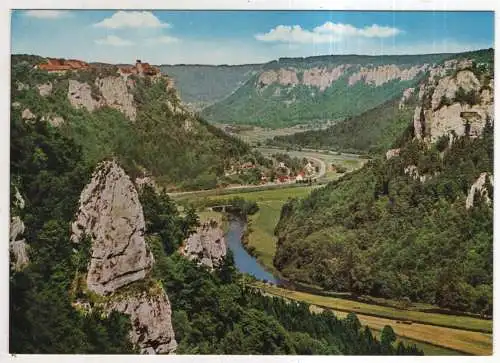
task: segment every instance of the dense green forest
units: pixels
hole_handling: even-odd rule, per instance
[[[416,98],[415,96],[411,97],[402,109],[398,108],[401,96],[399,95],[393,99],[367,111],[359,115],[347,118],[323,130],[311,130],[284,136],[276,136],[272,139],[268,140],[268,144],[283,147],[307,147],[317,149],[326,149],[358,153],[378,153],[383,152],[390,148],[393,143],[406,129],[413,114]]]
[[[69,223],[76,210],[79,194],[90,177],[90,170],[82,157],[81,148],[44,122],[28,124],[12,113],[11,124],[11,212],[21,217],[26,227],[25,237],[29,246],[30,264],[22,271],[10,270],[10,351],[14,353],[104,354],[135,353],[128,340],[130,322],[127,316],[116,313],[104,318],[97,310],[88,315],[79,314],[72,306],[73,298],[70,293],[71,282],[75,272],[86,270],[84,261],[88,261],[88,249],[85,243],[74,247],[69,241]],[[16,207],[13,196],[17,187],[26,203],[22,210]]]
[[[30,264],[22,271],[10,270],[10,351],[16,353],[86,353],[115,354],[136,353],[128,340],[131,320],[125,315],[114,313],[105,316],[95,304],[91,314],[86,314],[73,308],[72,304],[76,298],[72,283],[77,273],[85,273],[89,259],[90,241],[76,245],[70,243],[68,226],[76,210],[79,194],[90,177],[91,165],[85,161],[82,148],[55,128],[44,122],[26,123],[19,116],[13,115],[11,121],[11,211],[23,219],[26,226],[25,237],[29,246]],[[180,256],[176,251],[181,242],[199,222],[194,210],[188,210],[183,216],[165,193],[157,194],[147,185],[140,194],[146,220],[147,230],[146,238],[155,256],[155,265],[150,278],[160,280],[169,296],[173,309],[173,322],[179,353],[238,354],[423,354],[413,346],[395,345],[395,334],[390,327],[385,327],[379,342],[367,328],[363,329],[354,313],[342,321],[329,312],[313,315],[307,305],[288,302],[278,298],[265,297],[245,284],[246,278],[237,273],[230,252],[219,270],[212,273]],[[15,205],[14,190],[19,190],[25,202],[24,209]]]
[[[424,354],[415,347],[394,343],[396,338],[391,327],[385,327],[380,340],[376,339],[370,330],[361,326],[355,314],[351,314],[345,319],[338,319],[333,313],[326,311],[320,314],[311,313],[308,305],[265,296],[247,284],[248,278],[236,272],[230,249],[221,267],[213,272],[186,259],[176,252],[186,227],[196,225],[195,219],[181,216],[172,200],[166,194],[156,195],[151,188],[145,188],[141,195],[148,227],[147,236],[155,258],[155,263],[152,278],[160,280],[168,294],[173,310],[173,326],[178,344],[177,353],[184,354],[350,354],[420,355]],[[161,215],[161,221],[155,217]],[[186,214],[193,216],[191,211]]]
[[[176,112],[171,108],[180,106],[180,102],[173,89],[167,86],[167,81],[163,78],[153,82],[147,78],[136,77],[133,92],[137,113],[136,121],[132,122],[120,111],[105,106],[92,112],[72,107],[67,96],[69,78],[92,84],[97,77],[116,73],[105,68],[99,72],[95,70],[75,72],[65,75],[56,75],[32,68],[32,64],[41,61],[35,56],[12,56],[12,101],[21,105],[11,111],[16,114],[27,108],[39,118],[56,115],[62,117],[66,122],[60,126],[61,133],[75,140],[82,148],[86,162],[93,163],[105,157],[116,157],[131,176],[139,175],[145,169],[154,176],[163,185],[183,189],[200,189],[213,188],[224,180],[224,169],[235,162],[251,160],[260,161],[262,157],[253,153],[245,143],[228,135],[201,119],[184,112]],[[42,98],[35,86],[51,81],[53,88],[51,94]],[[93,86],[93,91],[98,98],[98,88]],[[19,83],[28,87],[18,87]]]
[[[258,88],[257,82],[258,76],[253,77],[226,99],[204,109],[201,114],[207,121],[231,124],[246,124],[272,128],[286,127],[318,120],[337,120],[359,114],[383,103],[401,93],[404,89],[414,86],[416,80],[406,81],[394,80],[377,87],[360,81],[353,85],[348,84],[349,72],[338,80],[330,87],[320,93],[318,88],[300,84],[290,88],[277,84],[272,84],[262,89]]]
[[[412,135],[407,133],[400,156],[386,161],[372,160],[363,168],[312,192],[307,199],[289,201],[283,208],[276,232],[279,239],[274,264],[288,278],[320,285],[329,290],[433,303],[445,308],[492,315],[493,230],[493,209],[484,202],[478,202],[468,211],[465,206],[465,200],[471,186],[482,172],[493,173],[493,125],[487,124],[482,137],[472,138],[465,136],[455,139],[451,146],[447,137],[443,137],[434,144],[429,145],[412,140]],[[407,174],[404,169],[409,165],[415,165],[421,175],[427,175],[425,183]],[[493,199],[492,186],[487,182],[489,198]]]

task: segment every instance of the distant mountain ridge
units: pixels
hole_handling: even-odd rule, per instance
[[[274,128],[283,127],[320,120],[337,120],[356,115],[382,104],[395,97],[405,89],[414,87],[419,77],[423,76],[429,67],[453,56],[452,52],[441,54],[409,55],[383,55],[379,56],[359,55],[330,55],[299,58],[282,58],[263,64],[255,64],[232,66],[177,65],[173,66],[161,65],[161,70],[174,78],[182,99],[193,106],[204,118],[211,122],[233,124],[248,124]]]

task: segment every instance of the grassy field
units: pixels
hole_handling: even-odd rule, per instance
[[[368,304],[351,300],[332,297],[322,296],[301,292],[293,291],[273,286],[266,285],[262,283],[256,283],[256,286],[271,294],[280,296],[340,311],[351,312],[396,320],[409,320],[415,323],[419,323],[431,325],[436,325],[436,327],[444,327],[469,330],[490,333],[492,332],[492,320],[487,320],[465,316],[461,316],[441,314],[398,309],[390,307]]]
[[[273,259],[276,249],[276,238],[274,235],[274,229],[279,219],[281,208],[285,201],[281,200],[267,200],[269,201],[259,202],[259,211],[254,215],[250,216],[249,221],[249,226],[250,232],[248,240],[248,245],[255,248],[259,262],[269,270],[274,271]]]
[[[350,310],[355,311],[358,318],[363,326],[367,326],[375,332],[380,332],[385,325],[390,325],[400,340],[406,340],[411,343],[419,342],[419,346],[428,355],[456,355],[462,353],[476,355],[487,355],[492,354],[492,335],[490,334],[465,330],[419,323],[406,324],[396,321],[397,317],[391,318],[381,317],[377,316],[365,315],[355,310]],[[345,318],[349,312],[337,309],[338,304],[325,302],[322,297],[308,294],[299,293],[270,286],[260,283],[254,285],[257,286],[267,294],[283,297],[290,300],[302,301],[311,304],[311,311],[319,313],[326,308],[333,311],[339,318]],[[316,305],[311,301],[319,301],[321,306]],[[341,299],[325,298],[331,300],[343,300]],[[423,315],[431,315],[426,313],[419,313]],[[422,315],[421,320],[427,320]],[[311,295],[305,298],[304,295]],[[458,317],[449,317],[451,319]]]
[[[232,134],[239,138],[252,145],[263,144],[267,139],[271,139],[275,136],[284,136],[293,134],[299,132],[303,132],[308,130],[312,130],[325,129],[335,122],[327,122],[323,121],[316,124],[317,125],[306,124],[283,128],[276,129],[272,129],[264,128],[256,126],[249,126],[243,127],[244,129],[237,133]],[[220,128],[222,128],[226,125],[216,124],[214,125]]]

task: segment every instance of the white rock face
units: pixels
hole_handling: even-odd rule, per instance
[[[13,259],[11,262],[11,264],[16,271],[19,271],[29,264],[28,247],[24,238],[20,238],[23,234],[25,230],[25,226],[23,222],[20,217],[16,216],[11,218],[10,227],[10,250],[12,253]]]
[[[488,173],[483,172],[473,184],[470,189],[468,195],[466,199],[466,209],[470,209],[474,204],[474,200],[476,192],[479,192],[480,194],[485,200],[488,205],[491,205],[491,200],[488,195],[488,191],[485,186],[486,181],[487,177],[492,186],[493,184],[493,176]]]
[[[227,249],[223,230],[217,226],[217,222],[211,221],[200,226],[195,233],[189,236],[185,243],[184,250],[184,254],[190,259],[198,262],[210,268],[218,267],[226,255]]]
[[[36,116],[36,115],[32,113],[30,109],[24,109],[21,116],[23,120],[24,119],[27,120],[31,120],[35,118]]]
[[[420,107],[416,108],[414,116],[414,126],[415,136],[419,139],[425,139],[431,142],[435,142],[440,136],[447,135],[453,132],[458,136],[466,135],[466,124],[468,123],[470,137],[476,137],[482,134],[487,119],[494,120],[493,83],[492,79],[487,88],[483,88],[480,82],[472,72],[468,70],[462,70],[457,73],[455,77],[447,76],[440,78],[434,90],[428,86],[423,92],[432,92],[430,108],[424,108],[423,114]],[[479,97],[478,103],[473,105],[466,104],[462,104],[455,100],[456,94],[460,87],[466,92],[475,92]],[[447,99],[452,104],[446,105],[442,105],[441,99]],[[467,117],[463,116],[467,113]]]
[[[84,234],[90,236],[92,240],[92,253],[87,278],[87,285],[90,290],[103,295],[111,293],[123,286],[144,278],[152,266],[153,258],[144,238],[145,223],[142,209],[137,192],[133,184],[123,170],[114,161],[101,164],[80,196],[80,206],[75,221],[72,225],[72,242],[78,242]]]
[[[91,87],[86,83],[81,83],[75,80],[69,80],[68,94],[68,98],[72,106],[78,108],[82,107],[87,109],[90,112],[95,111],[93,110],[102,106],[100,102],[92,98],[91,91]]]
[[[400,100],[398,107],[401,110],[405,108],[405,105],[406,103],[410,98],[413,95],[415,88],[408,88],[404,90],[402,97]]]
[[[12,254],[13,259],[11,260],[11,264],[16,271],[19,271],[29,264],[29,260],[28,251],[29,246],[26,244],[26,240],[22,236],[25,230],[25,226],[23,222],[19,216],[12,216],[10,221],[9,246],[10,251]],[[24,209],[25,202],[17,188],[15,188],[15,200],[13,201],[14,205],[21,209]]]
[[[85,233],[92,239],[91,256],[87,276],[87,289],[101,295],[110,295],[110,300],[102,305],[106,312],[115,310],[129,315],[132,326],[130,333],[130,339],[133,344],[139,347],[142,354],[173,353],[177,345],[171,321],[171,308],[170,303],[162,287],[135,292],[121,293],[126,285],[145,278],[153,263],[153,258],[144,238],[145,223],[142,209],[136,189],[124,171],[112,160],[100,164],[94,173],[91,181],[84,189],[80,197],[80,206],[73,224],[71,240],[77,243]],[[75,307],[82,309],[89,309],[85,302],[76,302]]]
[[[51,82],[47,82],[47,83],[39,85],[37,87],[38,90],[40,95],[43,97],[49,96],[51,94],[53,87],[52,83]]]
[[[367,84],[372,84],[376,86],[379,86],[396,79],[405,80],[413,80],[419,73],[423,72],[428,68],[427,64],[420,66],[414,66],[410,68],[401,68],[393,64],[391,65],[386,65],[374,67],[361,67],[359,71],[351,75],[348,80],[348,85],[353,85],[359,81],[363,81]]]
[[[427,176],[425,175],[420,175],[420,174],[416,165],[410,165],[404,168],[404,170],[405,174],[410,175],[414,180],[418,180],[423,183],[424,182],[427,180]]]
[[[388,160],[396,156],[399,156],[400,152],[400,148],[396,148],[398,149],[389,149],[386,153],[386,159]]]
[[[315,67],[304,71],[302,83],[305,85],[318,87],[322,91],[329,87],[334,82],[338,80],[351,66],[350,64],[344,64],[331,69],[325,68],[321,68]]]
[[[295,69],[290,69],[281,68],[277,70],[273,70],[265,71],[261,73],[258,80],[258,84],[265,86],[275,83],[282,85],[294,85],[299,84],[299,81]]]
[[[177,346],[171,320],[171,306],[168,297],[163,293],[150,296],[144,292],[118,302],[114,302],[106,308],[110,310],[115,310],[129,315],[134,328],[130,333],[130,341],[135,345],[139,346],[142,354],[160,354],[173,353]]]
[[[132,84],[128,83],[126,78],[122,77],[106,77],[101,79],[97,79],[95,82],[99,89],[104,99],[104,104],[108,106],[116,109],[124,113],[130,120],[135,121],[136,117],[136,109],[133,100],[133,95],[129,91],[128,87]]]
[[[17,88],[18,91],[29,90],[29,85],[25,84],[22,83],[18,81],[16,84]]]
[[[61,125],[65,123],[65,121],[62,117],[58,116],[55,116],[48,119],[49,124],[50,124],[55,127],[59,127]]]

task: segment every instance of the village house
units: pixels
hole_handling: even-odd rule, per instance
[[[68,60],[55,58],[48,58],[47,63],[43,63],[34,67],[39,69],[44,70],[50,73],[58,72],[59,73],[68,71],[73,70],[80,70],[89,68],[89,64],[85,62],[79,60],[71,59]]]
[[[136,60],[136,62],[135,66],[129,66],[119,67],[118,72],[123,76],[127,76],[131,74],[143,76],[145,75],[152,76],[159,74],[160,72],[159,68],[152,66],[148,63],[144,63],[140,60]]]

